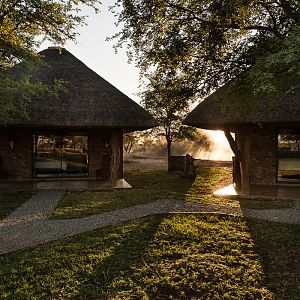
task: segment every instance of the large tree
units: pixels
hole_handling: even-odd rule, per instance
[[[189,82],[194,92],[201,96],[205,96],[216,88],[241,74],[243,71],[256,64],[264,65],[264,63],[281,56],[285,43],[296,45],[290,48],[297,48],[296,39],[299,38],[300,12],[300,2],[295,0],[174,0],[117,0],[117,5],[121,6],[122,10],[119,16],[119,22],[125,25],[115,37],[119,39],[118,47],[128,42],[128,51],[131,56],[137,58],[137,62],[144,75],[149,72],[163,73],[167,70],[177,70],[183,83]],[[261,72],[257,74],[258,67],[249,77],[258,81],[261,90],[271,90],[275,87],[261,84]],[[289,68],[294,60],[299,61],[299,52],[289,51]],[[265,78],[270,79],[272,75],[272,68],[269,63],[268,74]]]
[[[25,63],[23,75],[16,80],[8,70],[17,63],[24,61],[31,62],[31,65],[39,63],[38,58],[37,49],[44,40],[50,41],[57,45],[63,45],[66,40],[75,40],[76,36],[76,27],[83,24],[85,18],[80,11],[79,5],[84,4],[92,7],[97,11],[97,6],[98,0],[4,0],[0,0],[0,121],[3,122],[16,115],[25,117],[28,104],[32,98],[43,98],[47,92],[56,94],[61,87],[61,82],[54,82],[53,86],[49,87],[37,82],[32,82],[29,75],[26,75],[25,69]],[[30,63],[26,66],[30,69]]]
[[[183,120],[189,111],[189,107],[191,103],[191,89],[189,84],[185,85],[180,82],[180,76],[174,72],[168,72],[162,76],[160,73],[157,78],[155,73],[151,78],[147,77],[149,82],[145,88],[145,92],[141,93],[143,106],[154,116],[157,121],[159,126],[153,129],[152,133],[157,136],[162,136],[166,142],[167,148],[168,162],[171,155],[171,147],[174,141],[197,141],[208,147],[209,143],[207,136],[200,133],[200,131],[193,127],[181,125]]]

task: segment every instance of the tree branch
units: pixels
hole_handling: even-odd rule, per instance
[[[243,160],[242,154],[241,153],[236,142],[233,138],[228,128],[225,128],[224,131],[226,137],[235,156],[239,162],[242,162]]]

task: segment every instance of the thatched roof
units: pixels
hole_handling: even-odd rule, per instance
[[[300,91],[298,90],[294,93],[290,93],[276,99],[250,96],[250,93],[246,94],[244,88],[242,92],[232,82],[222,87],[202,101],[198,105],[194,110],[189,113],[183,123],[191,126],[208,129],[214,129],[235,128],[242,125],[251,124],[268,124],[274,126],[300,126]]]
[[[11,125],[25,125],[39,127],[63,127],[86,128],[98,128],[103,127],[118,128],[122,128],[130,130],[138,130],[147,129],[155,126],[155,122],[151,116],[140,106],[120,91],[89,68],[82,62],[65,49],[59,49],[54,47],[50,47],[40,53],[48,66],[40,66],[32,71],[34,81],[39,80],[44,83],[53,83],[53,79],[63,79],[65,83],[67,92],[63,92],[57,97],[50,96],[43,100],[33,100],[30,105],[29,110],[29,120],[14,120],[9,123]]]

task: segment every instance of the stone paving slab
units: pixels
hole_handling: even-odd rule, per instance
[[[208,205],[177,200],[162,200],[154,202],[135,206],[118,210],[76,219],[70,219],[52,220],[43,218],[30,220],[26,220],[22,223],[2,223],[0,226],[0,253],[6,253],[30,247],[68,237],[84,232],[103,227],[118,225],[123,222],[132,220],[155,214],[174,213],[218,213],[237,216],[243,216],[248,217],[294,224],[300,224],[300,211],[292,209],[278,210],[269,210],[241,209],[237,207],[231,207],[219,205]]]

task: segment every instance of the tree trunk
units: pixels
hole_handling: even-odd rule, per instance
[[[168,142],[167,145],[167,152],[168,160],[170,158],[171,154],[171,142]]]
[[[224,129],[224,132],[227,139],[229,143],[230,147],[233,152],[235,156],[233,162],[233,178],[236,190],[238,191],[242,190],[243,183],[242,182],[242,174],[241,170],[242,168],[243,156],[236,140],[237,140],[237,135],[235,140],[228,129]]]
[[[168,172],[170,167],[170,163],[171,149],[171,141],[169,140],[167,140],[167,152],[168,166]]]
[[[242,193],[247,194],[249,194],[250,190],[251,177],[249,171],[250,166],[251,162],[251,148],[253,131],[254,130],[250,127],[241,129],[237,132],[237,140],[238,148],[241,154],[242,158],[241,163],[240,161],[241,181],[241,189]]]

